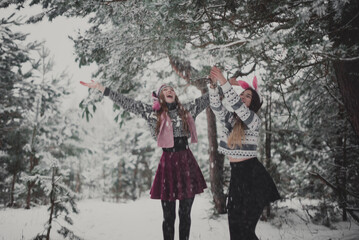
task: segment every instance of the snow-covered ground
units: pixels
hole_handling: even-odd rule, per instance
[[[88,240],[137,240],[141,239],[152,240],[162,240],[162,212],[160,202],[145,196],[137,200],[119,203],[104,202],[96,199],[79,201],[78,206],[80,214],[72,216],[74,223],[72,227],[76,235]],[[289,240],[308,239],[323,240],[359,240],[359,226],[352,222],[339,222],[334,225],[335,229],[330,229],[324,226],[309,223],[307,214],[303,211],[303,201],[293,200],[279,203],[279,209],[275,218],[268,222],[260,221],[257,226],[257,235],[262,240],[275,240],[280,239]],[[47,207],[35,207],[30,210],[20,209],[0,209],[0,240],[11,240],[30,239],[44,230],[44,223],[48,218]],[[229,239],[227,215],[222,215],[216,218],[212,218],[212,210],[211,197],[208,191],[196,197],[193,207],[192,213],[191,240],[210,240]],[[62,239],[53,228],[51,239]],[[58,228],[59,224],[55,222],[54,229]],[[176,220],[176,231],[178,228],[178,220]]]

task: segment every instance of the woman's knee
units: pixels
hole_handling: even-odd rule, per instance
[[[194,198],[192,198],[188,199],[180,200],[179,211],[179,216],[181,219],[184,218],[190,218],[191,209],[193,204]]]

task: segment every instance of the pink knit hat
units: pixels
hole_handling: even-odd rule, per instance
[[[157,91],[157,94],[154,90],[152,93],[152,97],[153,101],[152,109],[156,111],[159,111],[161,108],[159,97],[162,90],[166,87],[168,86],[166,84],[162,84],[164,85],[161,85]]]

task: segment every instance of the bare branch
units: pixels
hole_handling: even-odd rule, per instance
[[[343,189],[343,188],[339,186],[337,187],[333,184],[331,183],[318,173],[314,172],[309,172],[310,175],[321,180],[324,183],[330,187],[337,192],[340,190],[344,191],[348,194],[355,198],[359,199],[359,195],[356,194],[351,192],[346,189]]]
[[[233,74],[232,78],[243,77],[241,76],[246,76],[253,72],[256,68],[257,63],[254,63],[254,64],[250,70],[249,71],[245,73],[240,70],[238,70]]]
[[[119,2],[125,2],[128,0],[111,0],[107,1],[104,1],[100,4],[110,5],[108,4]]]

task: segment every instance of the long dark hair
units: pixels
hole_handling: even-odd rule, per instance
[[[183,106],[180,102],[176,94],[175,98],[175,102],[177,106],[177,110],[180,117],[183,123],[184,130],[187,134],[189,131],[189,127],[188,120],[187,116],[188,112]],[[158,112],[157,110],[157,117],[156,129],[155,131],[157,136],[159,134],[159,130],[161,125],[161,116],[163,112],[169,113],[168,112],[168,108],[166,103],[164,94],[161,92],[159,96],[159,102],[161,106],[161,108]]]
[[[260,101],[260,98],[258,94],[254,89],[250,88],[249,88],[245,90],[250,90],[252,92],[252,96],[251,103],[249,107],[249,109],[256,113],[258,112],[261,107],[263,102]]]

